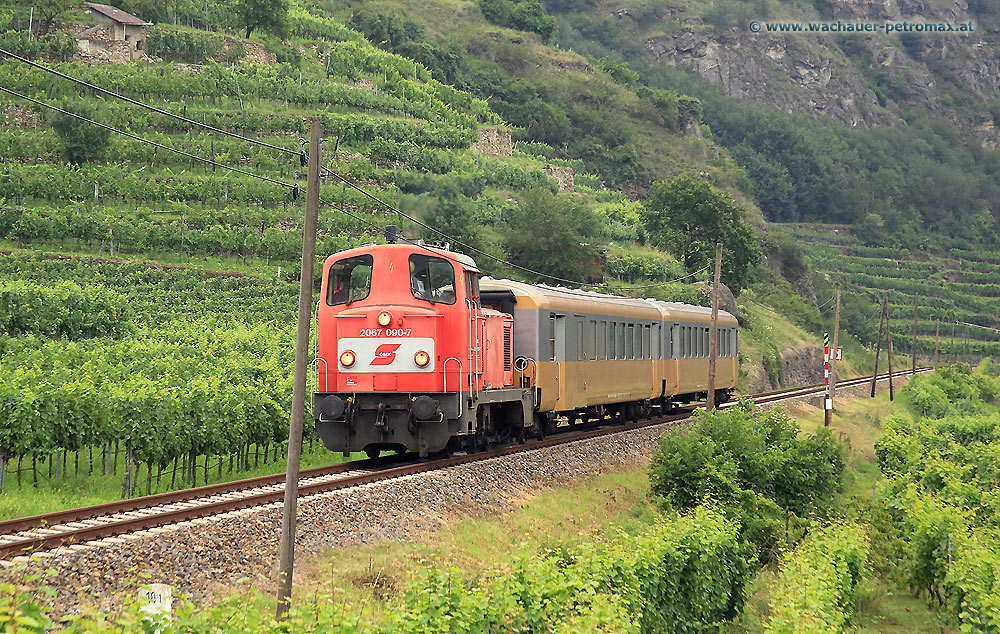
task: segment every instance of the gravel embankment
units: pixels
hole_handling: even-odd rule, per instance
[[[662,425],[484,461],[300,499],[299,503],[296,556],[298,562],[329,548],[413,539],[439,527],[443,521],[462,515],[493,513],[512,509],[515,500],[534,494],[542,487],[566,484],[611,467],[646,463],[657,438],[672,425]],[[6,564],[1,577],[18,579],[27,574],[38,574],[58,592],[52,604],[56,615],[72,611],[79,603],[95,596],[111,605],[116,594],[133,591],[147,583],[167,583],[175,588],[175,596],[188,595],[197,600],[243,578],[271,580],[276,565],[281,503],[234,512],[108,540],[94,546],[79,546],[19,559],[15,565]],[[867,393],[867,385],[838,391]]]

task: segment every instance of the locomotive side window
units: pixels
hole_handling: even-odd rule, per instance
[[[409,257],[409,268],[412,294],[416,298],[434,303],[455,304],[456,300],[455,283],[455,273],[451,262],[445,259],[421,254],[414,254]]]
[[[470,305],[474,307],[481,307],[480,301],[479,278],[479,274],[467,271],[465,274],[466,298]]]
[[[365,254],[340,260],[331,266],[328,279],[327,304],[332,305],[346,304],[366,298],[370,292],[373,263],[373,256]]]

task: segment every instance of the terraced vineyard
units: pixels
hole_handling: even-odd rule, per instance
[[[893,340],[895,350],[909,352],[912,348],[913,312],[915,303],[919,303],[917,328],[919,354],[929,358],[935,353],[935,333],[940,329],[939,354],[942,360],[973,359],[1000,354],[1000,253],[952,249],[948,251],[914,251],[866,246],[845,226],[797,224],[783,224],[778,226],[796,238],[804,247],[812,266],[823,278],[817,280],[817,288],[830,283],[841,283],[854,302],[855,314],[851,330],[866,343],[874,343],[877,334],[881,297],[887,297],[892,320]]]

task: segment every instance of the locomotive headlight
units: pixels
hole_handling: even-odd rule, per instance
[[[356,360],[356,356],[354,352],[349,350],[345,350],[340,356],[340,361],[341,365],[348,368],[354,365]]]
[[[415,353],[414,357],[414,361],[416,365],[422,368],[427,366],[430,362],[430,357],[428,353],[422,350]]]
[[[383,327],[387,327],[391,324],[392,320],[392,315],[387,311],[383,311],[378,315],[377,320],[379,325]]]

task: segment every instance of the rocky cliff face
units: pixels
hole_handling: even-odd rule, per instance
[[[667,7],[662,14],[666,33],[649,37],[644,44],[649,57],[691,70],[736,97],[756,105],[809,114],[830,116],[852,127],[898,122],[901,105],[914,106],[928,113],[942,115],[980,137],[985,145],[997,146],[1000,136],[986,107],[996,101],[1000,83],[1000,24],[977,23],[964,0],[821,0],[809,14],[778,16],[780,8],[759,22],[795,22],[840,21],[845,23],[878,22],[974,23],[973,33],[836,34],[751,32],[746,23],[721,30],[683,7]]]

